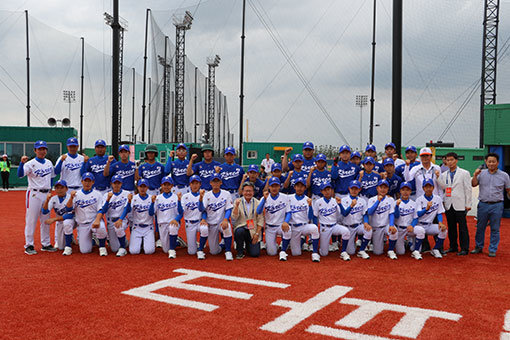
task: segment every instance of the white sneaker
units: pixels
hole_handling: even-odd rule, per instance
[[[340,254],[340,258],[345,261],[350,261],[351,259],[349,255],[346,251],[344,251]]]
[[[393,260],[397,260],[398,259],[396,253],[392,250],[390,250],[387,252],[387,256],[391,259]]]
[[[262,241],[260,243],[260,248],[261,250],[266,249],[266,243]]]
[[[320,255],[317,253],[312,253],[311,257],[313,262],[320,262]]]
[[[127,252],[125,248],[119,248],[118,252],[116,254],[117,257],[122,257],[128,254],[127,253]]]
[[[369,259],[370,257],[366,251],[362,250],[364,251],[359,251],[357,254],[357,256],[363,259]]]
[[[59,247],[59,246],[58,242],[55,242],[54,247],[54,248],[58,249]]]
[[[199,260],[203,260],[207,257],[205,257],[205,253],[202,251],[198,251],[197,253],[197,257]]]
[[[332,242],[333,248],[332,252],[333,251],[334,252],[340,250],[339,246],[339,242],[338,241],[333,243]]]
[[[158,239],[155,244],[157,248],[162,248],[162,243],[160,239]]]
[[[422,257],[420,252],[416,250],[415,250],[411,253],[411,257],[415,258],[417,260],[422,260]]]
[[[443,257],[441,253],[438,249],[432,249],[431,253],[433,257],[437,258],[441,258]]]
[[[308,251],[309,248],[307,243],[305,241],[302,246],[302,251]]]
[[[170,249],[168,252],[168,258],[170,258],[175,259],[176,257],[176,250],[174,250]]]
[[[64,250],[62,254],[63,255],[68,256],[72,254],[72,248],[67,246],[64,249]]]
[[[287,261],[287,253],[283,251],[280,251],[279,256],[279,260],[282,261]]]
[[[368,244],[367,248],[366,246],[366,251],[374,252],[373,251],[373,244],[369,243],[371,244]]]
[[[100,247],[99,250],[99,255],[102,256],[107,256],[108,252],[107,254],[107,250],[106,247]]]
[[[360,247],[362,243],[362,240],[361,239],[357,239],[355,245],[357,246],[355,247]]]
[[[233,261],[233,256],[231,252],[229,251],[227,252],[225,252],[225,257],[227,261]]]
[[[335,247],[334,243],[331,243],[329,246],[328,250],[330,251],[328,252],[333,252],[335,251]]]

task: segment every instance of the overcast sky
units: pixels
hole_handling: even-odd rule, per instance
[[[372,0],[279,0],[249,0],[247,6],[246,45],[245,116],[249,120],[248,137],[250,141],[298,141],[311,140],[318,144],[342,145],[344,137],[354,148],[360,145],[360,109],[355,106],[355,95],[370,93],[370,71],[372,16]],[[3,125],[25,125],[24,93],[25,79],[24,23],[23,10],[28,8],[31,18],[31,48],[33,67],[32,96],[40,105],[34,109],[33,125],[43,125],[48,116],[66,116],[68,108],[61,100],[61,89],[79,82],[79,37],[84,36],[88,45],[87,70],[90,76],[85,90],[93,97],[87,100],[85,113],[91,124],[86,124],[85,143],[88,147],[96,137],[109,136],[110,127],[104,124],[110,104],[106,95],[111,80],[102,78],[110,68],[111,29],[104,24],[103,12],[111,12],[111,0],[69,1],[3,0],[0,10],[0,66],[0,99],[4,104],[1,112]],[[404,2],[403,144],[421,145],[430,140],[437,140],[462,107],[471,92],[472,98],[443,138],[460,146],[475,147],[478,143],[479,102],[480,90],[476,87],[481,71],[483,0],[409,0]],[[141,111],[140,88],[143,63],[143,41],[146,8],[152,8],[154,20],[174,42],[175,31],[171,18],[187,9],[196,14],[191,30],[187,32],[186,55],[206,75],[205,58],[218,53],[222,59],[217,71],[216,84],[227,96],[231,129],[238,133],[240,53],[241,0],[212,0],[200,2],[196,0],[150,1],[120,0],[120,15],[129,22],[125,45],[125,65],[137,69],[136,118]],[[391,137],[391,0],[378,0],[377,27],[375,113],[375,144],[381,148]],[[507,56],[498,65],[498,103],[510,101],[510,67]],[[510,37],[509,2],[501,2],[500,47]],[[363,145],[367,143],[369,106],[363,108]],[[302,77],[290,66],[277,44],[289,55]],[[257,14],[269,25],[278,42],[275,42]],[[73,122],[77,120],[78,105],[73,105]],[[130,107],[131,93],[125,94],[125,105]],[[131,125],[125,117],[126,130]],[[329,121],[326,116],[333,120],[336,128]],[[126,83],[133,79],[126,75]],[[309,92],[303,82],[309,83]]]

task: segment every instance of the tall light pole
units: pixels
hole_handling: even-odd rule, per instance
[[[368,100],[368,95],[356,95],[356,100],[355,105],[360,108],[360,151],[362,151],[363,147],[363,107],[367,106]]]
[[[69,113],[68,117],[70,121],[71,119],[71,104],[76,102],[75,91],[73,90],[63,90],[63,101],[69,104]]]
[[[243,0],[242,13],[242,23],[241,46],[241,58],[240,81],[240,92],[239,99],[240,97],[239,120],[239,162],[242,166],[243,158],[243,131],[244,117],[243,119],[244,111],[244,64],[245,60],[244,56],[245,52],[245,28],[246,6],[246,0]]]
[[[208,72],[208,99],[207,103],[208,113],[208,143],[214,147],[215,145],[214,135],[215,123],[215,68],[219,66],[221,59],[218,54],[214,57],[207,58]],[[218,145],[218,151],[220,151],[219,148],[219,144]],[[220,143],[218,139],[217,143]]]

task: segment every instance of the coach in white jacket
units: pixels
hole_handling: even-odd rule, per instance
[[[446,155],[446,164],[449,169],[441,173],[436,170],[437,182],[440,188],[444,190],[444,202],[448,227],[448,236],[450,244],[450,249],[446,252],[457,252],[457,255],[467,255],[469,251],[469,236],[467,227],[466,216],[467,212],[471,209],[472,199],[471,177],[469,171],[457,167],[458,159],[458,154],[451,152]],[[459,238],[460,246],[460,253],[458,247],[457,238]],[[457,233],[457,223],[458,225],[458,236]]]

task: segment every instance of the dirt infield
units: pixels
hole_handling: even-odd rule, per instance
[[[279,339],[283,338],[310,339],[510,339],[510,311],[505,324],[505,315],[510,309],[510,220],[505,220],[502,225],[500,249],[496,258],[489,258],[486,254],[461,257],[450,255],[438,261],[426,253],[423,261],[416,261],[407,254],[394,262],[383,256],[373,256],[368,262],[355,257],[349,262],[340,261],[338,251],[316,263],[311,262],[309,252],[281,263],[274,257],[248,258],[226,262],[223,256],[208,256],[204,262],[187,255],[185,249],[177,249],[178,259],[170,260],[159,248],[156,254],[116,258],[111,252],[107,257],[99,258],[96,247],[93,254],[83,255],[75,247],[73,256],[65,257],[59,253],[43,253],[33,256],[24,255],[24,192],[1,192],[3,222],[1,226],[0,316],[1,339],[199,339]],[[469,218],[472,247],[474,236],[474,220]],[[36,251],[40,249],[39,236],[37,231]]]

